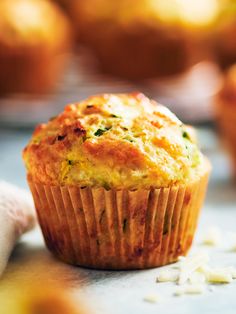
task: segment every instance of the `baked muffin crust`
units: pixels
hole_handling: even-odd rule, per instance
[[[62,113],[48,122],[37,127],[29,144],[24,150],[23,155],[29,176],[33,181],[48,185],[73,185],[112,188],[134,188],[167,187],[178,184],[185,184],[199,178],[204,168],[204,159],[197,146],[193,130],[179,121],[167,108],[158,104],[139,93],[130,94],[106,94],[94,96],[75,104],[67,105]]]

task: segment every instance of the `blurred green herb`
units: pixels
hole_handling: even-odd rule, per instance
[[[110,127],[106,127],[103,129],[99,128],[94,134],[94,135],[99,137],[100,136],[104,134],[106,132],[112,128]]]
[[[182,137],[188,139],[189,140],[190,139],[189,134],[185,131],[182,132]]]
[[[120,116],[115,114],[111,114],[111,117],[116,118],[123,118]]]
[[[123,138],[127,141],[128,141],[132,143],[134,142],[134,140],[128,137]]]

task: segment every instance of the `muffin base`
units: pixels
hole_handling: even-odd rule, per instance
[[[93,188],[87,187],[83,188],[71,186],[47,186],[28,180],[33,196],[40,224],[46,244],[49,250],[60,259],[67,263],[98,269],[140,269],[156,267],[174,262],[178,257],[187,253],[191,245],[195,231],[201,206],[203,202],[207,185],[209,170],[196,182],[185,186],[166,188],[141,190],[106,190],[102,188]]]

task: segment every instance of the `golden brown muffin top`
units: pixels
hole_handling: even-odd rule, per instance
[[[54,44],[68,36],[69,26],[67,20],[59,9],[51,2],[44,0],[0,0],[0,40],[1,42],[11,46],[24,45],[33,45],[41,42],[49,44]]]
[[[165,107],[158,104],[139,93],[131,94],[105,94],[91,97],[76,104],[67,105],[64,111],[46,124],[42,124],[37,127],[30,142],[23,152],[23,156],[30,179],[47,185],[59,185],[100,186],[107,188],[165,187],[177,184],[184,184],[199,177],[203,169],[203,157],[197,146],[194,134],[191,128],[184,125]]]

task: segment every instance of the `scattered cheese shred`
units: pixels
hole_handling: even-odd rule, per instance
[[[209,283],[230,283],[232,280],[232,276],[231,272],[229,268],[223,268],[221,269],[210,269],[210,270],[207,274],[207,279]]]
[[[231,250],[232,252],[236,252],[236,233],[231,233],[231,239],[232,245]]]
[[[175,269],[165,269],[161,271],[158,275],[156,281],[159,282],[176,282],[178,280],[179,276],[179,271]]]
[[[188,257],[181,262],[180,269],[180,273],[178,283],[181,285],[187,282],[189,278],[192,274],[194,272],[200,267],[206,264],[209,260],[209,256],[206,252],[202,252],[189,257]]]
[[[196,270],[199,272],[205,275],[206,277],[207,273],[211,270],[210,269],[209,265],[206,264],[201,266]]]
[[[236,267],[227,267],[213,268],[209,266],[209,256],[207,252],[200,252],[193,255],[186,257],[180,256],[177,263],[170,268],[166,268],[160,271],[157,277],[156,282],[175,282],[179,285],[173,295],[179,296],[187,294],[200,294],[204,292],[207,286],[209,291],[213,291],[213,287],[210,285],[206,285],[211,283],[222,284],[231,283],[236,277]],[[203,239],[203,244],[215,246],[221,242],[222,234],[218,227],[212,227],[208,229],[208,230]],[[149,296],[144,299],[148,302],[156,303],[156,296]],[[233,248],[236,252],[236,233],[235,236],[235,244]]]
[[[146,302],[151,303],[156,303],[160,301],[161,299],[159,295],[154,294],[150,294],[150,295],[145,296],[143,300]]]
[[[203,238],[203,244],[213,246],[219,245],[221,242],[222,237],[221,232],[219,228],[214,226],[215,227],[210,227],[207,231]]]
[[[179,256],[178,258],[178,262],[179,260],[180,262],[186,259],[186,257],[184,256]]]
[[[205,282],[206,281],[206,277],[205,274],[197,271],[195,272],[194,272],[190,275],[189,280],[190,283],[193,284],[200,284]]]
[[[174,293],[175,296],[180,296],[184,294],[185,294],[185,290],[183,286],[179,287],[178,286]]]
[[[190,285],[186,286],[185,290],[185,294],[200,294],[204,292],[205,290],[205,286],[202,284],[193,284],[195,285]]]
[[[188,284],[188,285],[179,286],[174,293],[175,296],[180,296],[186,294],[202,294],[205,290],[205,286],[202,284],[196,284],[192,285]]]

